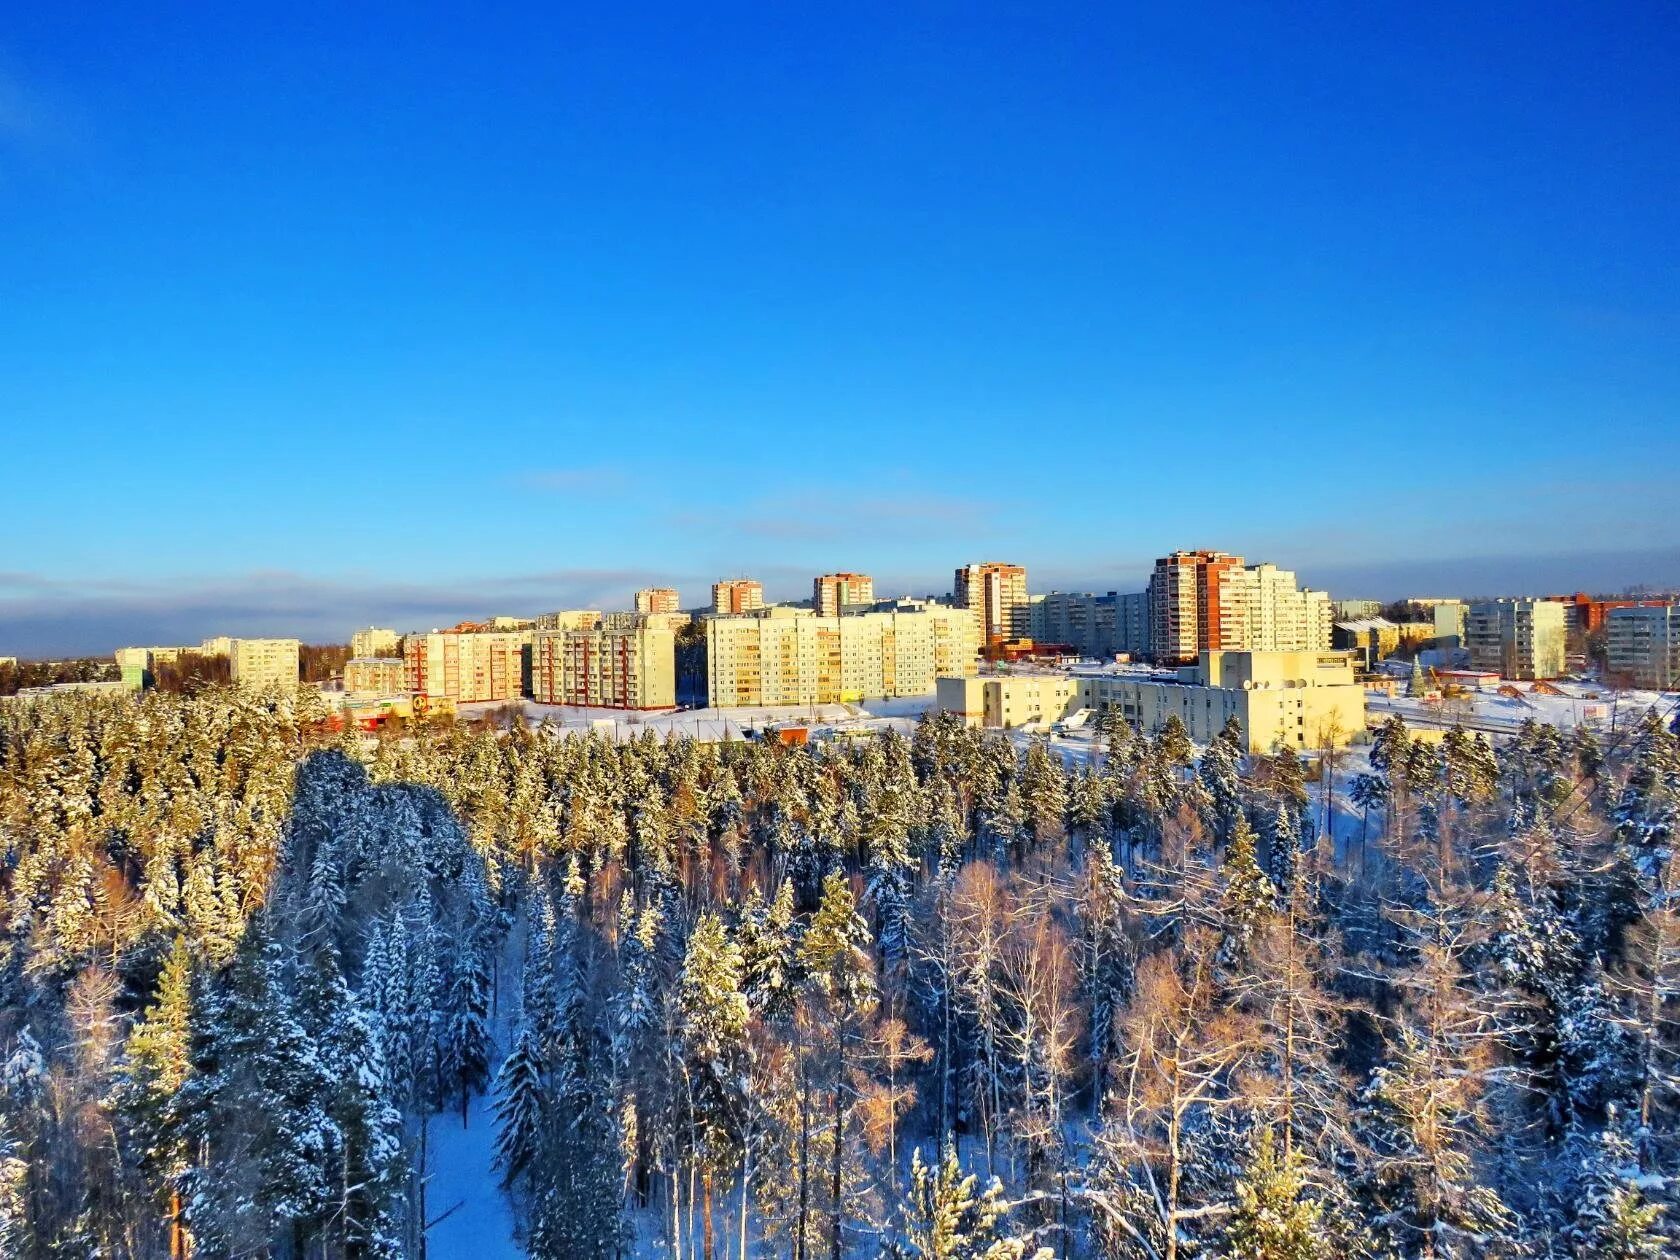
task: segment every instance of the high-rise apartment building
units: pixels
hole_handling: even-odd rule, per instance
[[[1564,604],[1542,599],[1506,599],[1469,604],[1466,620],[1466,644],[1473,669],[1498,673],[1503,678],[1518,680],[1540,680],[1560,677],[1565,671],[1567,634]]]
[[[764,607],[762,583],[748,579],[724,579],[712,584],[712,610],[714,614],[723,615],[751,612]]]
[[[391,658],[397,653],[401,637],[395,629],[369,627],[352,633],[351,650],[352,658],[362,659]]]
[[[1680,689],[1680,604],[1638,604],[1609,608],[1605,619],[1608,672],[1612,680],[1626,682],[1637,687],[1661,690]]]
[[[464,625],[450,630],[405,636],[404,648],[409,690],[430,699],[449,699],[458,703],[499,702],[520,699],[526,688],[532,631],[495,632]]]
[[[1153,655],[1166,663],[1186,663],[1196,660],[1201,650],[1219,650],[1237,646],[1237,617],[1230,588],[1243,568],[1243,558],[1218,551],[1180,551],[1157,560],[1148,588]]]
[[[679,594],[675,588],[663,587],[650,587],[637,590],[634,595],[634,608],[636,612],[646,614],[674,613],[679,611]]]
[[[1148,588],[1151,652],[1158,660],[1179,665],[1197,660],[1201,651],[1321,651],[1329,649],[1333,622],[1332,605],[1326,592],[1299,588],[1295,573],[1267,564],[1245,566],[1242,556],[1207,550],[1177,552],[1158,560]]]
[[[714,707],[799,705],[848,702],[871,698],[931,694],[938,676],[973,674],[980,646],[978,621],[970,611],[921,601],[902,601],[870,611],[826,617],[800,608],[774,607],[749,616],[714,616],[706,619],[708,702]]]
[[[954,570],[953,603],[974,613],[979,620],[983,644],[991,645],[1003,640],[1031,637],[1031,611],[1028,594],[1026,569],[1022,566],[995,562],[967,564]]]
[[[875,598],[872,578],[864,574],[842,572],[822,575],[813,580],[812,610],[821,616],[836,616],[848,605],[872,604]]]
[[[287,689],[295,687],[299,679],[300,641],[294,638],[241,639],[229,640],[230,679],[238,685],[259,689],[274,685]]]
[[[670,614],[610,614],[598,629],[538,631],[532,647],[531,691],[540,703],[639,710],[671,708],[676,704],[675,637]]]

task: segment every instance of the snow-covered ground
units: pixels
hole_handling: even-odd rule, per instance
[[[523,1260],[525,1253],[513,1238],[513,1222],[510,1206],[492,1166],[496,1126],[490,1097],[486,1095],[472,1100],[467,1127],[462,1127],[458,1110],[448,1110],[432,1118],[429,1136],[427,1206],[429,1217],[437,1222],[428,1233],[427,1254],[435,1260],[469,1257],[473,1260]]]
[[[613,709],[546,705],[527,700],[521,703],[526,716],[533,724],[546,721],[556,729],[575,732],[592,730],[619,740],[635,739],[648,730],[660,736],[673,733],[705,741],[743,738],[746,731],[758,731],[768,726],[806,725],[816,734],[826,731],[842,733],[887,729],[910,730],[922,713],[934,706],[935,697],[925,696],[870,700],[861,703],[747,708],[670,710],[644,713]],[[459,716],[468,719],[506,708],[506,704],[471,704],[460,706]]]
[[[1588,725],[1604,734],[1619,732],[1653,706],[1672,716],[1680,702],[1680,695],[1647,691],[1618,691],[1591,684],[1564,681],[1550,685],[1564,694],[1552,695],[1533,691],[1534,684],[1522,682],[1506,684],[1519,694],[1503,695],[1496,691],[1470,693],[1466,700],[1432,702],[1406,697],[1368,696],[1368,713],[1376,722],[1391,713],[1400,715],[1409,725],[1447,727],[1458,724],[1492,734],[1513,734],[1527,719],[1564,728]]]

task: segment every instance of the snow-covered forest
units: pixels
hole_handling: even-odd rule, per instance
[[[63,697],[0,705],[0,1255],[27,1257],[419,1257],[455,1206],[434,1193],[435,1148],[466,1125],[488,1128],[480,1177],[533,1257],[1138,1257],[1652,1257],[1675,1254],[1680,1072],[1680,873],[1670,855],[1680,803],[1680,746],[1654,712],[1610,743],[1533,724],[1499,750],[1461,733],[1425,743],[1391,720],[1359,772],[1329,802],[1293,754],[1246,758],[1224,737],[1199,751],[1173,726],[1148,737],[1105,723],[1101,755],[1071,771],[1053,751],[928,716],[913,734],[818,746],[560,737],[545,729],[424,723],[368,743],[329,731],[310,694],[260,697],[213,686],[193,696]]]

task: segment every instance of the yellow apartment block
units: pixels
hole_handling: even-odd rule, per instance
[[[351,654],[354,659],[392,658],[397,655],[401,637],[395,629],[371,627],[354,632],[351,639]]]
[[[408,690],[407,664],[401,657],[368,657],[351,659],[346,662],[344,674],[344,693],[350,697],[388,697],[406,695]]]
[[[543,631],[536,635],[532,650],[531,688],[533,697],[540,703],[644,710],[675,707],[675,634],[670,622],[673,614],[650,614],[642,616],[610,615],[602,629]]]
[[[432,699],[444,698],[460,703],[499,702],[519,699],[524,693],[532,633],[526,632],[443,631],[405,636],[404,648],[409,690]]]
[[[255,689],[261,689],[275,685],[288,690],[298,684],[300,641],[294,638],[277,638],[255,639],[238,638],[227,640],[231,679],[235,684]]]
[[[1343,745],[1365,731],[1365,691],[1356,679],[1349,654],[1306,651],[1202,651],[1197,664],[1179,669],[1176,677],[1118,674],[1035,674],[939,678],[937,708],[961,716],[968,725],[1002,728],[1058,722],[1084,709],[1094,714],[1117,709],[1135,729],[1152,735],[1172,716],[1180,717],[1193,741],[1206,744],[1233,718],[1239,722],[1248,752],[1266,752],[1280,746],[1300,750],[1319,748],[1327,741]]]
[[[973,674],[980,645],[979,619],[968,610],[915,601],[906,601],[874,611],[825,617],[799,608],[773,607],[751,615],[706,617],[708,701],[712,707],[770,706],[846,702],[875,698],[932,694],[939,676]]]

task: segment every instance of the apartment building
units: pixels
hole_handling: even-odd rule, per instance
[[[867,611],[826,617],[801,608],[772,607],[747,616],[706,617],[707,702],[714,707],[767,706],[849,702],[870,698],[931,694],[941,674],[964,675],[974,672],[980,645],[979,622],[968,610],[908,599]]]
[[[1148,590],[1151,652],[1163,663],[1180,664],[1197,660],[1201,651],[1324,651],[1330,647],[1333,622],[1332,604],[1326,592],[1300,588],[1294,573],[1271,564],[1246,565],[1242,557],[1217,551],[1179,551],[1157,560]]]
[[[271,638],[257,639],[235,638],[227,641],[231,680],[238,685],[259,689],[275,685],[288,690],[298,685],[300,642],[294,638]]]
[[[869,575],[847,572],[819,575],[813,582],[812,610],[822,616],[836,616],[847,606],[870,604],[875,602],[873,580]]]
[[[1003,728],[1059,722],[1079,712],[1118,711],[1136,730],[1153,735],[1172,715],[1182,720],[1192,741],[1206,745],[1233,717],[1241,728],[1246,751],[1267,752],[1279,747],[1302,750],[1349,742],[1365,732],[1365,695],[1348,654],[1304,651],[1203,651],[1197,663],[1170,674],[1121,673],[1005,675],[939,679],[937,690],[937,708],[961,716],[969,725]]]
[[[354,698],[403,696],[408,693],[408,675],[406,662],[402,657],[390,656],[354,657],[346,662],[344,673],[344,688],[346,696]]]
[[[351,654],[353,659],[375,659],[397,657],[401,637],[395,629],[369,627],[354,632],[351,637]]]
[[[1465,636],[1472,668],[1499,673],[1504,678],[1516,680],[1537,680],[1561,677],[1565,671],[1567,632],[1564,604],[1542,599],[1504,599],[1474,603],[1468,606]]]
[[[1617,606],[1608,610],[1605,619],[1608,672],[1613,680],[1625,682],[1637,687],[1659,690],[1680,690],[1680,604],[1642,604]]]
[[[1115,591],[1105,594],[1053,592],[1029,597],[1030,637],[1037,643],[1070,645],[1082,655],[1097,658],[1111,657],[1117,650],[1117,609],[1120,598]]]
[[[755,611],[764,608],[762,584],[752,579],[722,579],[712,585],[712,612],[718,615],[741,614]]]
[[[675,588],[665,587],[651,587],[639,589],[635,592],[633,606],[636,613],[649,614],[675,613],[679,611],[679,594]]]
[[[551,704],[641,710],[672,708],[676,703],[675,636],[673,613],[650,614],[609,614],[599,628],[537,632],[532,646],[531,691],[537,702]]]
[[[540,615],[536,618],[534,628],[538,631],[571,630],[585,630],[599,627],[602,620],[602,613],[597,610],[560,610]]]
[[[1031,637],[1031,616],[1025,567],[996,562],[967,564],[954,570],[953,603],[974,613],[980,624],[983,644],[989,646],[1004,640]]]
[[[517,700],[526,692],[532,631],[485,631],[469,624],[447,630],[406,636],[403,644],[408,690],[429,699],[445,699],[458,703],[499,702]]]

